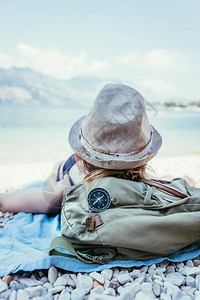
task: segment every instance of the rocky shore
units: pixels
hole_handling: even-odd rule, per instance
[[[30,299],[39,300],[51,300],[55,299],[60,300],[81,300],[85,299],[92,300],[111,300],[115,298],[122,300],[136,299],[137,300],[150,300],[154,299],[169,300],[189,300],[193,299],[200,300],[200,262],[199,257],[194,260],[188,260],[185,262],[176,263],[171,263],[167,261],[149,266],[145,266],[138,268],[117,268],[107,269],[100,272],[82,273],[72,273],[56,269],[53,265],[47,270],[43,270],[7,275],[0,279],[0,299],[11,300],[26,300]]]

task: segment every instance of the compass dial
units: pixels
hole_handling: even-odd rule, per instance
[[[90,191],[88,195],[88,204],[92,210],[96,212],[100,212],[105,210],[110,206],[111,200],[110,194],[104,189],[102,188],[95,188]]]

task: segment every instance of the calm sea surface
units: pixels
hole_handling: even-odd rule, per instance
[[[87,110],[75,109],[68,109],[65,107],[57,107],[40,105],[36,106],[30,105],[21,106],[5,104],[0,104],[0,164],[7,164],[56,161],[62,159],[70,153],[70,148],[67,141],[68,132],[70,127],[78,118],[87,113]],[[151,123],[161,134],[163,138],[163,145],[160,151],[160,156],[172,156],[181,155],[200,154],[200,112],[190,111],[183,110],[183,111],[164,110],[162,109],[154,116],[154,111],[148,111],[148,115]]]

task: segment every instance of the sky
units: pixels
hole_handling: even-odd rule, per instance
[[[0,68],[8,69],[14,66],[18,67],[29,68],[59,79],[67,80],[77,76],[94,76],[102,78],[108,81],[117,80],[131,85],[137,89],[148,99],[157,101],[178,99],[182,101],[189,100],[200,100],[200,86],[199,82],[200,76],[200,0],[194,0],[72,0],[0,0]]]

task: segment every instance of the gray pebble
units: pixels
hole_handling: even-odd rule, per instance
[[[95,295],[90,295],[94,297],[95,298],[88,298],[88,300],[114,300],[117,298],[115,296],[105,295],[97,295],[99,296]],[[121,297],[118,299],[123,300],[130,300],[127,298],[125,299]]]
[[[36,286],[38,287],[29,287],[25,288],[25,290],[29,295],[30,298],[37,297],[37,296],[41,296],[42,291],[42,287],[40,286]]]
[[[67,291],[65,290],[67,289],[63,290],[62,290],[61,294],[60,292],[59,300],[70,300],[71,298],[71,296],[69,292]]]
[[[145,293],[141,291],[137,293],[134,299],[137,300],[151,300],[156,298],[153,298],[147,294],[145,294]]]
[[[176,266],[178,269],[179,269],[185,266],[183,262],[179,262],[181,263],[177,263]]]
[[[176,300],[191,300],[191,297],[186,294],[182,294],[182,296],[178,296],[180,297],[175,299]]]
[[[195,286],[194,288],[193,286],[190,291],[190,293],[194,295],[196,290]]]
[[[71,300],[84,300],[85,296],[85,291],[86,290],[77,288],[73,290],[71,294]]]
[[[65,290],[70,293],[73,291],[73,287],[69,286],[67,286]]]
[[[181,286],[180,289],[181,291],[187,294],[193,294],[193,289],[189,286]]]
[[[164,284],[164,283],[156,279],[155,281],[154,279],[154,283],[153,286],[157,285],[158,284],[160,286],[161,292]]]
[[[156,264],[155,263],[151,265],[150,265],[148,269],[149,270],[155,270],[156,268]]]
[[[9,300],[16,300],[17,298],[17,291],[15,290],[13,290],[9,298]]]
[[[128,292],[127,291],[131,293],[132,297],[134,297],[140,290],[141,292],[141,286],[137,283],[133,283],[133,284],[125,288],[124,287],[124,292]]]
[[[12,280],[9,285],[9,288],[14,289],[15,289],[17,282],[14,280]]]
[[[9,299],[12,292],[12,290],[11,289],[7,289],[7,290],[1,293],[1,298],[5,299],[3,300],[8,300]]]
[[[38,272],[40,278],[45,277],[45,274],[41,271]]]
[[[188,267],[185,266],[181,268],[177,271],[180,273],[184,274],[185,267],[186,268]]]
[[[131,286],[132,286],[131,282],[128,282],[124,284],[123,287],[125,288]]]
[[[44,284],[42,282],[35,279],[24,277],[26,278],[21,278],[19,281],[20,283],[26,286],[31,287],[32,287],[40,285]]]
[[[141,291],[145,293],[151,293],[152,291],[152,284],[148,282],[145,282],[141,284]]]
[[[48,294],[48,290],[44,287],[42,285],[41,290],[41,296],[46,296]]]
[[[130,273],[129,273],[132,278],[135,279],[144,275],[138,270],[134,270]]]
[[[174,295],[179,289],[178,287],[173,284],[169,282],[165,281],[164,284],[163,291],[166,293],[170,296]]]
[[[153,285],[153,291],[156,297],[157,295],[157,297],[160,296],[161,292],[161,288],[160,284],[156,283]]]
[[[120,300],[132,300],[136,298],[134,297],[133,297],[130,291],[123,291],[125,292],[121,295],[120,296]],[[115,299],[117,297],[112,297],[112,299]]]
[[[5,218],[4,219],[2,225],[5,226],[10,219],[7,217]]]
[[[146,273],[148,270],[148,266],[143,266],[140,270],[141,272]]]
[[[120,285],[119,282],[115,281],[115,279],[112,279],[109,285],[109,287],[113,288],[113,289],[117,290]]]
[[[167,275],[165,280],[177,286],[180,286],[184,284],[185,282],[185,277],[181,274],[177,272],[173,272],[175,273],[171,273]]]
[[[53,285],[54,287],[57,286],[66,286],[67,282],[67,279],[66,278],[61,276],[62,277],[58,277],[56,280]]]
[[[17,300],[29,300],[29,296],[28,292],[27,292],[24,290],[18,290],[17,295]]]
[[[55,287],[51,288],[53,289],[49,289],[49,293],[55,294],[60,292],[61,291],[66,287],[64,286],[57,286]]]
[[[119,269],[117,268],[113,268],[113,278],[116,278],[117,277],[119,273]]]
[[[42,286],[44,287],[48,290],[53,288],[53,285],[51,283],[47,282]]]
[[[92,278],[102,284],[104,284],[105,280],[103,276],[100,274],[96,272],[93,272],[89,274]]]
[[[82,289],[86,290],[85,291],[85,294],[88,294],[93,287],[93,281],[91,277],[87,275],[79,275],[77,278],[77,288]]]
[[[122,285],[130,281],[131,281],[131,275],[130,277],[129,273],[125,273],[123,274],[119,274],[116,278],[118,282]]]
[[[186,267],[183,273],[183,274],[187,276],[190,275],[196,275],[200,274],[200,268],[198,267]]]
[[[166,271],[166,267],[159,267],[156,269],[156,273],[159,275],[161,275],[162,274],[163,276],[163,273],[167,272]]]
[[[137,283],[141,284],[140,285],[145,281],[145,277],[143,276],[136,278],[134,282]],[[132,279],[132,278],[131,277],[131,279]]]
[[[14,274],[13,276],[13,280],[16,281],[18,281],[20,277],[18,274]]]
[[[114,289],[113,288],[109,288],[104,291],[103,292],[104,295],[107,295],[116,296],[116,293]]]
[[[195,285],[195,279],[191,276],[187,276],[186,279],[186,286],[194,287]]]
[[[56,268],[52,265],[49,269],[48,272],[48,278],[49,282],[53,284],[56,280],[58,276],[58,273]]]
[[[195,296],[195,300],[200,300],[200,294],[198,294]]]
[[[153,276],[157,274],[156,269],[149,269],[148,272],[149,275]]]
[[[151,276],[149,275],[151,274],[147,274],[146,277],[146,282],[149,282],[153,284],[153,281]]]
[[[92,289],[90,292],[90,294],[103,294],[104,290],[105,289],[101,286],[97,286],[97,287]]]
[[[166,274],[168,274],[174,272],[175,272],[175,270],[174,266],[170,266],[172,265],[168,266],[166,270]]]
[[[197,275],[195,279],[195,285],[196,289],[200,290],[200,275]]]
[[[190,267],[194,267],[193,261],[191,260],[187,260],[186,262],[186,266]]]
[[[160,300],[171,300],[172,298],[168,295],[164,293],[161,293]]]
[[[113,271],[112,269],[106,269],[101,272],[101,273],[104,278],[104,279],[111,280],[112,279]]]
[[[185,295],[188,296],[179,289],[172,295],[172,299],[175,300],[182,300],[182,299]],[[189,299],[191,300],[190,297]]]
[[[24,285],[17,282],[16,284],[15,282],[15,288],[17,291],[20,290],[27,288],[28,287]]]
[[[8,286],[4,281],[0,280],[0,293],[1,293],[8,289]]]
[[[42,299],[47,300],[53,300],[53,295],[50,293],[49,293]]]
[[[74,280],[72,276],[72,279],[68,274],[65,274],[61,276],[64,277],[66,280],[66,285],[69,286],[73,287],[74,289],[76,286],[76,282],[74,281],[75,277]]]
[[[110,282],[109,280],[105,279],[104,287],[105,289],[109,288]]]
[[[119,271],[119,274],[122,274],[129,273],[127,269],[123,268],[123,269],[120,270],[122,271]]]
[[[61,277],[62,276],[62,272],[58,271],[58,277]]]
[[[124,291],[124,287],[120,286],[119,286],[117,290],[118,294],[120,294],[121,295]]]
[[[48,278],[45,276],[41,278],[40,280],[44,285],[47,281],[48,283]]]
[[[141,291],[145,294],[152,298],[152,299],[155,298],[155,294],[153,292],[153,288],[151,283],[145,282],[143,283],[142,283],[141,287]]]

